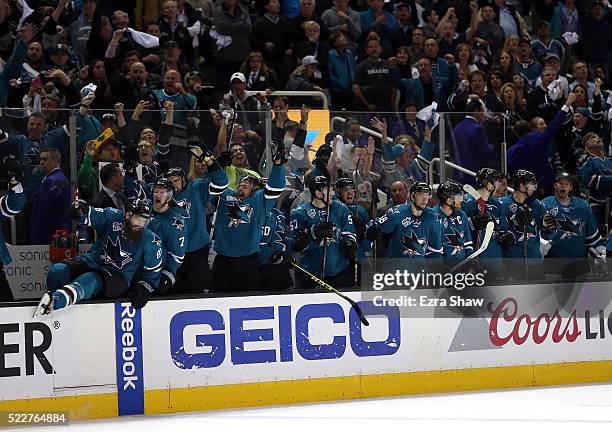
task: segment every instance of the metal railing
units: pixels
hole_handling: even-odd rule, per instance
[[[360,126],[360,130],[365,133],[372,136],[377,138],[382,139],[382,135],[378,132],[374,130],[361,125]],[[335,131],[335,123],[341,123],[343,124],[348,120],[342,117],[334,116],[330,121],[330,130]],[[387,137],[387,142],[391,143],[395,142],[389,137]]]
[[[441,158],[433,158],[429,163],[427,180],[430,185],[434,183],[434,167],[437,163],[437,165],[441,165]],[[444,166],[449,167],[465,174],[475,177],[476,173],[470,170],[460,166],[450,161],[444,160]],[[441,176],[440,182],[444,181]],[[441,169],[440,172],[444,172]]]
[[[274,97],[279,96],[283,96],[292,97],[290,96],[299,97],[314,97],[322,100],[322,109],[329,110],[329,103],[327,95],[323,92],[319,91],[300,91],[282,90],[280,91],[275,91],[271,92],[270,96]],[[246,91],[250,96],[254,96],[266,92],[256,91]]]

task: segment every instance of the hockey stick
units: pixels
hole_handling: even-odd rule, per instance
[[[468,184],[464,184],[463,187],[464,192],[465,192],[471,196],[476,200],[478,200],[482,198],[482,197],[476,189],[472,186]]]
[[[527,234],[528,236],[527,226],[525,226],[523,233],[523,251],[525,267],[525,270],[527,278],[526,278],[528,281],[528,251]]]
[[[327,254],[327,236],[324,236],[323,243],[322,266],[321,271],[321,275],[320,280],[324,279],[325,275],[325,270]],[[331,188],[331,181],[332,180],[328,179],[327,195],[326,200],[327,200],[326,207],[326,217],[325,219],[326,227],[329,223],[329,218],[331,198],[330,196]]]
[[[481,254],[483,252],[486,250],[492,237],[494,230],[494,222],[488,222],[485,229],[485,234],[482,240],[482,243],[478,249],[469,256],[463,260],[455,266],[448,271],[453,272]]]
[[[296,268],[300,270],[309,276],[313,281],[317,283],[322,287],[336,294],[350,303],[353,309],[354,309],[360,320],[365,326],[369,326],[369,323],[361,309],[356,302],[345,295],[327,283],[323,280],[314,275],[305,269],[301,267],[293,261],[290,263]]]

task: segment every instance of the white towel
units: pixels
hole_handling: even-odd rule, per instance
[[[18,28],[19,30],[22,26],[25,19],[33,13],[33,9],[31,9],[28,5],[25,0],[18,0],[18,4],[21,6],[22,10],[22,15],[18,24]]]
[[[159,46],[159,38],[152,35],[135,30],[131,28],[127,28],[126,31],[130,32],[134,41],[142,46],[146,48],[153,48]]]

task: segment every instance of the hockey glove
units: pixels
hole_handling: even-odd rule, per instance
[[[276,143],[276,152],[274,156],[274,163],[277,165],[281,165],[285,164],[288,160],[286,156],[285,148],[283,143],[282,142],[280,143]]]
[[[475,232],[476,231],[484,230],[489,222],[494,222],[494,220],[492,216],[488,214],[485,213],[484,215],[476,215],[470,218],[470,224]]]
[[[553,230],[555,229],[557,225],[556,220],[553,215],[546,213],[543,217],[542,224],[546,230]]]
[[[532,209],[526,206],[523,206],[518,208],[516,213],[515,218],[516,225],[518,230],[522,232],[530,226],[533,219],[533,214]]]
[[[599,246],[595,248],[593,247],[589,248],[589,260],[591,264],[591,270],[594,275],[598,277],[605,277],[608,275],[607,262],[606,250],[604,246]]]
[[[354,226],[357,238],[357,241],[361,241],[365,239],[366,231],[366,226],[365,224],[361,218],[354,218]]]
[[[370,241],[376,241],[381,239],[383,231],[382,230],[377,224],[375,224],[370,227],[367,230],[365,234],[365,238]]]
[[[233,155],[230,151],[226,151],[219,154],[219,155],[216,159],[216,160],[219,164],[222,167],[226,167],[231,165],[233,159]]]
[[[355,241],[350,238],[346,238],[341,240],[340,246],[343,253],[349,260],[353,259],[357,250],[357,245]]]
[[[515,244],[515,239],[514,235],[510,232],[506,232],[502,233],[498,233],[498,240],[501,245],[503,249],[508,250]]]
[[[305,232],[299,232],[296,236],[295,240],[293,244],[292,248],[294,252],[301,252],[308,247],[310,240],[308,234]]]
[[[146,281],[140,280],[136,285],[132,293],[131,300],[132,307],[135,309],[142,309],[148,302],[151,295],[153,291],[153,287]]]
[[[283,252],[277,251],[272,255],[271,260],[272,264],[277,265],[282,264],[285,260],[285,255]]]
[[[160,282],[158,288],[159,294],[166,294],[173,286],[175,282],[175,277],[173,273],[169,270],[163,269],[160,273]]]
[[[90,207],[88,203],[81,199],[79,199],[74,201],[68,211],[69,213],[69,217],[73,220],[79,220],[89,212]]]
[[[11,188],[22,182],[24,177],[23,170],[22,166],[17,159],[11,157],[7,157],[4,161],[4,168],[7,178],[9,178],[9,184],[10,188]]]
[[[311,227],[311,235],[313,239],[318,241],[327,238],[332,238],[335,226],[332,222],[321,222]]]

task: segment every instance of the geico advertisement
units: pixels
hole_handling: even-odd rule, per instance
[[[294,379],[378,372],[397,358],[404,344],[398,307],[376,307],[370,302],[361,302],[360,306],[369,316],[370,326],[363,326],[348,303],[331,294],[295,295],[240,297],[156,302],[143,315],[146,388],[164,388],[170,382],[177,386],[210,385],[266,380]],[[164,334],[165,338],[154,338],[146,329],[154,327],[157,335]],[[358,300],[359,292],[350,295]]]
[[[9,400],[79,394],[84,390],[88,392],[112,392],[116,384],[115,371],[113,305],[103,304],[99,305],[82,305],[52,314],[48,319],[32,319],[34,307],[22,307],[0,308],[0,389],[0,400]]]

